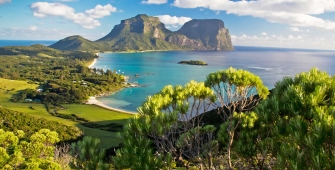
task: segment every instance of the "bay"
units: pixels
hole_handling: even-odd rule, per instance
[[[273,88],[275,83],[280,80],[285,76],[293,76],[298,73],[309,70],[315,67],[332,75],[335,74],[335,51],[312,50],[298,49],[290,49],[255,47],[250,47],[236,46],[234,51],[177,51],[155,52],[131,53],[101,53],[100,58],[93,67],[97,68],[114,70],[121,74],[132,77],[129,82],[138,83],[144,87],[137,87],[127,88],[108,96],[97,99],[105,104],[112,107],[129,111],[136,111],[137,107],[141,105],[145,100],[147,96],[152,95],[160,91],[165,85],[183,85],[191,80],[204,81],[209,73],[233,67],[239,69],[245,69],[261,77],[262,81],[269,89]],[[200,60],[208,63],[208,66],[182,65],[177,63],[183,60]]]

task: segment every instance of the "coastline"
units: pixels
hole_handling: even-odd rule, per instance
[[[119,112],[128,114],[132,114],[135,115],[139,113],[127,111],[120,109],[115,108],[108,106],[107,105],[103,103],[96,99],[98,98],[94,97],[91,97],[87,100],[86,104],[95,105],[101,107],[105,109]]]
[[[96,64],[97,61],[97,58],[96,58],[91,62],[93,63],[91,63],[86,67],[91,68]]]
[[[182,50],[145,50],[139,51],[133,50],[135,51],[105,51],[100,53],[138,53],[153,52],[159,52],[174,51],[184,51]],[[95,53],[99,56],[98,54],[101,54],[99,53]]]
[[[102,108],[109,110],[116,111],[121,113],[132,114],[137,114],[139,113],[133,112],[131,112],[120,109],[115,108],[108,106],[97,99],[97,97],[95,96],[90,96],[86,103],[85,104],[95,105]],[[87,67],[91,69],[96,63],[98,59],[96,57],[91,64]],[[101,94],[97,95],[97,96],[102,97],[100,96],[104,96],[107,94]],[[96,53],[97,56],[99,56],[99,53]],[[110,94],[114,93],[116,92],[113,92]],[[121,90],[124,88],[119,89]]]

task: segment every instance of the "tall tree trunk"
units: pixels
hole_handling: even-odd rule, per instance
[[[229,170],[232,170],[233,168],[231,161],[231,149],[233,141],[234,135],[234,131],[232,125],[233,127],[232,122],[232,121],[230,118],[229,122],[228,129],[227,129],[229,137],[227,149],[228,159],[228,166]]]

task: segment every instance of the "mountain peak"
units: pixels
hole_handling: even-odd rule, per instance
[[[86,51],[93,50],[124,51],[162,50],[229,50],[233,50],[228,29],[225,28],[222,20],[216,19],[194,19],[184,24],[181,29],[175,32],[168,30],[158,17],[149,16],[145,14],[139,14],[134,17],[123,20],[117,26],[116,24],[109,34],[95,42],[90,41],[78,35],[65,38],[54,44],[51,47],[64,50],[82,50]]]
[[[177,32],[178,33],[186,36],[187,38],[200,40],[206,49],[211,50],[232,50],[233,48],[231,41],[231,36],[230,38],[229,30],[224,27],[224,23],[222,20],[216,19],[194,19],[185,23]]]

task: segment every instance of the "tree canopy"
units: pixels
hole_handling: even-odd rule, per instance
[[[121,168],[141,169],[142,166],[146,169],[158,169],[164,167],[170,167],[179,166],[188,167],[197,166],[208,169],[220,167],[219,150],[219,146],[215,134],[216,128],[212,125],[206,125],[205,127],[201,121],[203,113],[210,110],[215,109],[219,110],[218,114],[222,114],[223,120],[229,122],[231,136],[229,139],[231,144],[226,148],[230,150],[233,139],[233,134],[238,124],[233,126],[233,114],[238,106],[242,109],[238,113],[252,107],[262,98],[266,98],[268,91],[259,78],[251,73],[246,71],[230,68],[227,70],[210,74],[205,82],[199,82],[191,81],[184,86],[165,86],[159,93],[148,97],[146,102],[142,106],[138,108],[139,115],[129,121],[124,128],[124,132],[121,136],[124,140],[124,147],[118,151],[114,161],[116,167]],[[255,94],[259,94],[259,98],[254,98]],[[230,112],[225,112],[226,108]],[[240,118],[238,122],[243,120]]]

